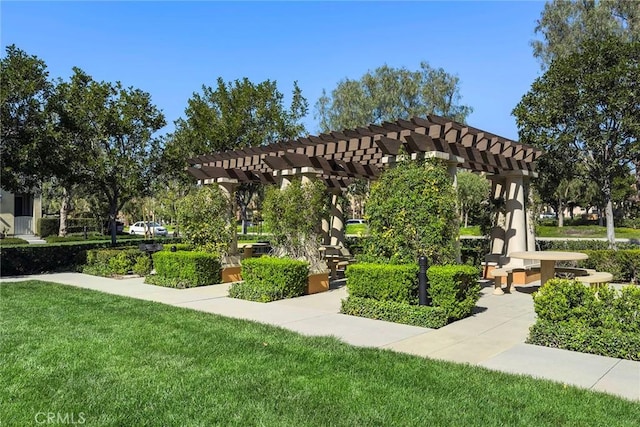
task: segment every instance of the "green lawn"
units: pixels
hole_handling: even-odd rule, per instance
[[[360,235],[360,236],[369,234],[368,233],[368,225],[366,224],[347,224],[345,227],[345,234],[347,234]]]
[[[606,238],[606,227],[602,227],[593,225],[584,225],[582,226],[566,226],[562,227],[550,226],[536,226],[536,233],[537,237],[552,237],[597,238]],[[640,230],[620,227],[616,227],[615,232],[616,238],[640,239]],[[460,236],[481,236],[480,226],[472,226],[470,227],[461,227]]]
[[[507,426],[575,425],[636,426],[640,416],[640,405],[623,399],[538,380],[380,350],[351,347],[334,339],[305,337],[282,329],[159,304],[42,282],[0,284],[0,329],[2,333],[0,376],[1,425],[32,425],[38,411],[82,415],[86,425],[137,426],[289,425],[294,426],[362,425]]]

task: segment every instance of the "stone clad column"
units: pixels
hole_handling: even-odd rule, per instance
[[[523,182],[525,191],[525,195],[527,227],[527,251],[536,251],[535,223],[535,214],[530,208],[533,204],[530,189],[530,177],[525,175]]]
[[[217,182],[224,195],[227,197],[232,229],[232,239],[229,246],[229,255],[236,255],[238,251],[237,241],[236,222],[235,220],[236,216],[236,208],[237,204],[235,192],[238,185],[238,181],[234,179],[224,178],[218,178]]]
[[[500,206],[490,206],[491,211],[490,214],[495,220],[495,225],[493,225],[490,231],[490,252],[486,257],[486,262],[499,264],[501,262],[501,258],[505,255],[504,251],[505,247],[505,216]],[[492,185],[491,196],[495,201],[495,203],[503,203],[505,199],[505,180],[504,176],[494,175],[489,177]]]

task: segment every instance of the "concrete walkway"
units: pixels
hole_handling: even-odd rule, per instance
[[[484,288],[474,315],[437,330],[356,317],[339,314],[340,302],[347,294],[344,286],[328,292],[265,304],[235,299],[227,297],[228,284],[179,290],[144,284],[141,278],[116,280],[75,273],[59,273],[15,278],[1,278],[0,282],[35,279],[49,281],[131,297],[279,326],[306,335],[332,335],[351,345],[383,348],[420,356],[476,365],[505,372],[528,375],[613,394],[640,401],[640,362],[624,360],[525,344],[529,327],[536,321],[531,295],[535,286],[516,286],[514,293],[500,296],[493,295],[491,286]]]

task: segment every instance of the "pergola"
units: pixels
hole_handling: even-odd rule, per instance
[[[492,231],[492,251],[487,260],[503,265],[522,262],[508,257],[511,252],[535,250],[535,239],[532,219],[527,211],[529,178],[536,176],[534,163],[542,154],[541,150],[438,116],[430,115],[425,118],[413,118],[313,136],[262,146],[202,155],[188,160],[188,171],[201,184],[217,183],[232,197],[237,184],[249,182],[287,186],[293,176],[301,176],[303,180],[321,179],[333,194],[331,226],[323,222],[325,242],[340,246],[343,241],[343,220],[337,194],[357,178],[376,180],[385,168],[392,167],[401,156],[416,158],[436,157],[446,161],[454,181],[458,168],[485,173],[492,180],[493,198],[505,200],[505,212],[499,214],[498,225]]]

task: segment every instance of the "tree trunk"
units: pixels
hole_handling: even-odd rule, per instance
[[[109,221],[109,225],[111,238],[111,242],[112,246],[116,246],[116,238],[117,232],[116,228],[117,206],[117,202],[113,202],[110,207]]]
[[[613,212],[612,201],[609,199],[606,206],[606,217],[607,235],[607,239],[610,249],[616,249],[615,235],[614,222],[614,217]]]
[[[68,213],[71,209],[71,194],[67,189],[63,187],[63,193],[61,203],[60,211],[60,215],[59,236],[64,238],[67,234],[67,221]]]
[[[469,211],[465,212],[464,225],[465,223],[464,227],[467,228],[468,226],[468,212]]]
[[[560,228],[564,226],[564,213],[563,215],[564,206],[561,200],[559,200],[558,203],[557,217],[558,219],[558,227]]]
[[[243,203],[243,204],[240,205],[241,216],[242,222],[242,234],[245,235],[247,234],[248,219],[247,218],[247,205]]]

